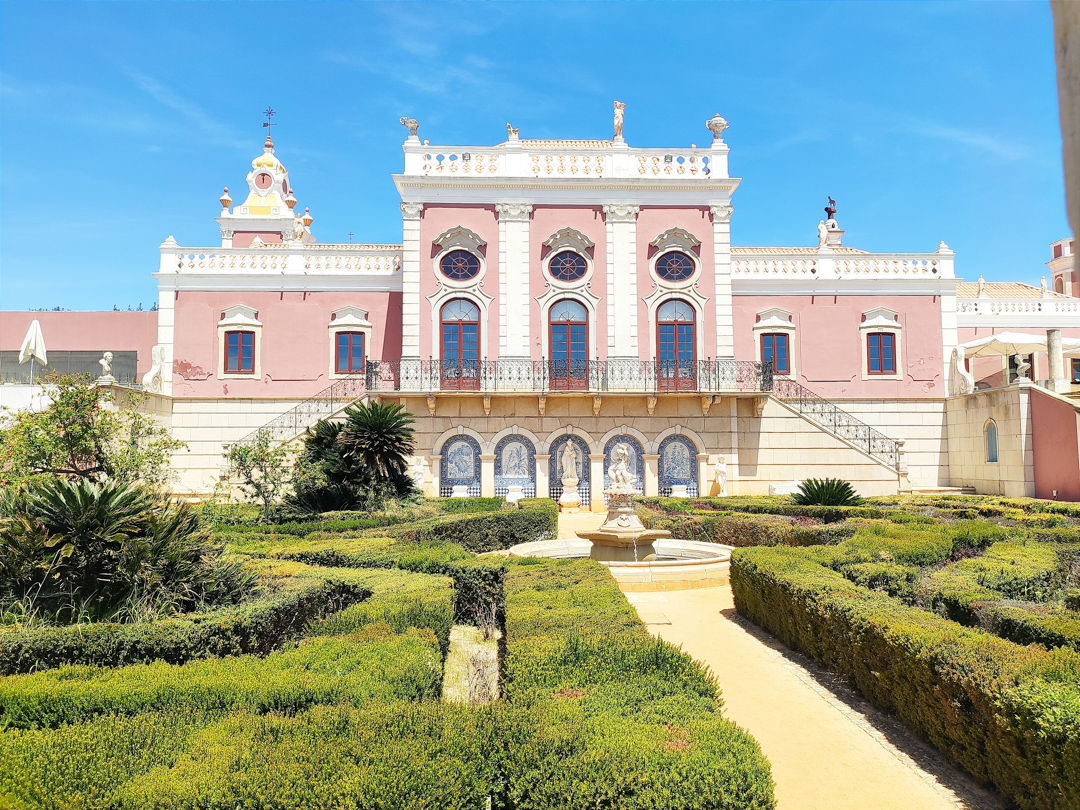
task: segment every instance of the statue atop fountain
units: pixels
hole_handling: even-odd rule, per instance
[[[630,449],[626,443],[619,443],[614,448],[608,471],[609,487],[604,491],[608,498],[608,515],[598,531],[578,532],[578,536],[593,543],[593,559],[619,559],[633,549],[635,560],[656,552],[652,545],[654,540],[670,537],[670,532],[663,530],[647,530],[638,517],[633,505],[633,496],[637,491],[635,477],[631,467]],[[597,554],[599,548],[608,549]]]

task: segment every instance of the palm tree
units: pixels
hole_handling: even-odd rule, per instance
[[[397,481],[404,478],[407,467],[405,457],[411,455],[414,449],[412,418],[400,404],[384,404],[371,401],[348,407],[345,412],[347,420],[337,439],[345,455],[361,463],[382,481]]]

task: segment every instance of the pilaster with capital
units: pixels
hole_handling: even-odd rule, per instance
[[[481,454],[479,458],[481,463],[481,497],[495,497],[495,454]]]
[[[604,500],[605,477],[604,469],[605,454],[589,454],[590,470],[590,512],[607,512]]]
[[[716,320],[716,359],[734,359],[732,290],[731,277],[730,218],[733,212],[733,205],[715,205],[710,207],[713,223],[714,276],[715,296],[714,301]]]
[[[499,291],[500,357],[526,358],[530,357],[529,333],[530,311],[529,284],[529,230],[532,207],[530,203],[496,203],[499,226]]]
[[[420,358],[420,329],[421,307],[420,277],[421,267],[420,235],[421,217],[424,203],[410,202],[401,202],[403,226],[402,253],[402,316],[403,321],[402,358]]]
[[[638,358],[638,348],[636,224],[639,206],[620,204],[608,204],[603,206],[606,225],[607,247],[607,298],[608,358],[622,357]]]

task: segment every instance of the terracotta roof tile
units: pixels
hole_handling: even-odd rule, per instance
[[[1036,299],[1044,296],[1043,290],[1039,287],[1019,282],[983,282],[984,295],[992,299]],[[978,290],[979,286],[978,282],[960,282],[956,288],[956,298],[974,299],[979,297]],[[1067,299],[1072,297],[1047,290],[1046,297],[1061,299]]]

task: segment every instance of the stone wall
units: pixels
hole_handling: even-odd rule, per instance
[[[1015,386],[982,391],[946,400],[946,410],[949,427],[948,444],[949,473],[952,486],[971,486],[980,494],[1003,495],[1009,497],[1034,497],[1035,493],[1030,398],[1032,394],[1028,386]],[[998,459],[995,463],[987,458],[986,429],[990,420],[994,421],[997,431]]]

